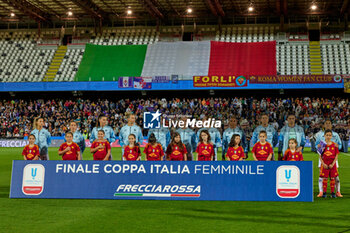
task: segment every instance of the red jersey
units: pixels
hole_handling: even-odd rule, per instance
[[[37,145],[33,145],[33,147],[29,147],[31,146],[29,144],[25,146],[23,150],[22,155],[25,156],[27,160],[32,160],[36,157],[34,156],[38,156],[40,155],[39,148]]]
[[[333,142],[329,145],[326,145],[326,146],[322,154],[322,160],[323,160],[325,164],[330,165],[334,160],[337,154],[339,154],[339,150],[337,146]]]
[[[93,155],[94,160],[103,160],[106,156],[109,150],[111,150],[111,148],[110,143],[106,140],[104,141],[94,141],[91,146],[91,148],[96,148],[100,145],[101,145],[105,148],[97,150]]]
[[[266,161],[269,155],[273,153],[273,149],[270,143],[268,142],[262,145],[260,142],[257,142],[254,146],[252,150],[252,154],[253,152],[258,161]]]
[[[290,149],[287,149],[285,152],[283,159],[283,160],[288,161],[303,161],[303,156],[301,152],[294,151],[293,153]]]
[[[187,150],[184,144],[183,143],[183,147],[182,151],[178,145],[169,145],[168,148],[171,147],[171,151],[170,154],[168,154],[170,160],[173,161],[183,161],[184,159],[184,154],[187,154]]]
[[[229,147],[227,151],[226,157],[231,161],[238,161],[242,158],[245,158],[244,150],[242,146],[238,146],[240,147]]]
[[[59,151],[63,151],[70,146],[71,150],[66,152],[66,153],[62,155],[62,159],[65,160],[77,160],[78,158],[78,153],[80,150],[79,146],[75,143],[73,142],[69,144],[66,142],[60,145]]]
[[[137,146],[135,146],[131,148],[130,146],[126,146],[124,149],[124,153],[123,158],[124,156],[125,160],[130,161],[136,161],[141,155],[140,148]]]
[[[156,144],[156,146],[152,146],[152,145],[148,143],[142,152],[146,154],[146,157],[148,161],[160,161],[162,157],[164,154],[162,147],[160,144]]]
[[[209,144],[201,143],[197,146],[196,151],[198,154],[198,161],[212,161],[212,159],[215,155],[215,153],[213,145]]]

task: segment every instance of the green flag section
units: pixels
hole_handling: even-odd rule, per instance
[[[81,63],[78,71],[75,78],[75,81],[109,81],[118,80],[118,77],[125,76],[141,76],[145,58],[147,47],[147,45],[129,45],[111,46],[107,46],[87,44],[85,50],[84,56]]]

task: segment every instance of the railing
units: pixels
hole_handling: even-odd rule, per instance
[[[62,44],[60,43],[62,43],[60,38],[43,38],[45,39],[41,39],[37,40],[37,45],[40,46],[58,46]]]

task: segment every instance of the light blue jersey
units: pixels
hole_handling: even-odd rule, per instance
[[[131,126],[127,125],[126,125],[121,128],[119,135],[119,143],[121,147],[122,147],[129,144],[129,142],[128,138],[130,134],[134,134],[136,138],[136,143],[139,143],[140,145],[143,143],[143,139],[142,130],[138,125],[135,124]]]
[[[334,131],[332,131],[332,137],[331,141],[337,143],[339,147],[338,148],[340,151],[342,148],[342,142],[340,138],[339,134]],[[325,141],[324,132],[325,131],[321,130],[315,135],[316,141],[316,149],[318,145],[321,141]]]
[[[283,154],[281,155],[283,156],[285,152],[288,148],[288,141],[293,138],[297,140],[298,146],[299,147],[300,146],[304,147],[306,141],[305,136],[305,134],[303,128],[297,125],[296,125],[292,128],[287,125],[281,129],[279,137],[279,147],[278,152]]]
[[[106,139],[110,144],[116,141],[116,137],[112,127],[108,126],[103,126],[105,127],[94,127],[91,134],[90,139],[90,141],[91,143],[97,139],[98,139],[98,132],[99,130],[103,130],[105,133],[104,139]]]
[[[34,129],[31,133],[32,134],[36,137],[35,144],[38,145],[40,150],[43,148],[48,148],[50,146],[51,142],[51,135],[47,129],[42,128],[40,131],[38,129]]]
[[[254,146],[259,140],[259,133],[262,131],[266,131],[267,133],[267,137],[266,141],[268,142],[274,147],[277,145],[278,141],[278,134],[275,129],[270,123],[267,127],[263,127],[262,125],[257,126],[254,131],[252,137],[251,141]]]
[[[186,145],[187,143],[190,147],[191,151],[187,151],[190,153],[190,152],[194,152],[196,149],[196,136],[195,132],[191,129],[187,128],[180,128],[176,130],[180,135],[182,143]]]
[[[236,128],[232,129],[233,128],[228,128],[224,131],[222,139],[222,156],[225,156],[227,149],[232,137],[234,134],[238,134],[239,135],[241,139],[241,143],[244,150],[244,152],[248,152],[248,147],[246,137],[243,130],[239,127],[237,126]]]
[[[166,150],[171,140],[170,130],[167,128],[162,127],[158,129],[149,129],[148,134],[148,139],[151,134],[151,133],[155,133],[154,134],[156,138],[158,143],[160,143],[164,151]]]

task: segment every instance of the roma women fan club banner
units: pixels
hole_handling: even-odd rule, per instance
[[[270,75],[248,76],[242,76],[244,75],[236,76],[193,76],[193,87],[248,87],[246,86],[253,87],[251,86],[262,84],[262,85],[266,84],[270,86],[269,84],[281,85],[288,84],[292,85],[294,84],[299,85],[298,88],[303,88],[310,87],[307,85],[314,84],[342,84],[343,80],[342,75]],[[305,87],[302,86],[305,85]]]
[[[298,201],[313,202],[313,178],[312,161],[292,162],[267,162],[243,161],[234,163],[229,161],[201,162],[190,161],[186,162],[162,162],[140,161],[136,162],[126,161],[31,161],[13,161],[10,198],[65,198],[88,199],[131,199],[135,200],[144,199],[171,200],[216,200],[239,201]]]

